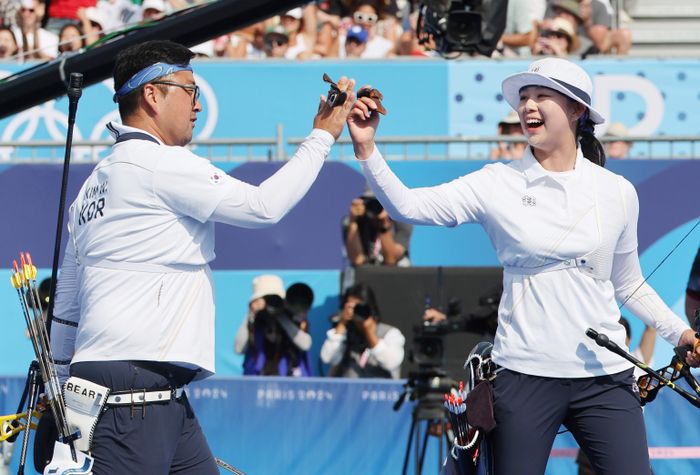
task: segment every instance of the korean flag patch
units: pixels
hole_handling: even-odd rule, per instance
[[[210,183],[214,185],[218,184],[221,181],[222,177],[221,173],[220,172],[216,172],[210,176],[209,179]]]

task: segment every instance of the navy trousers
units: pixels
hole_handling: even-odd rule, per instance
[[[614,375],[588,378],[550,378],[527,375],[504,369],[500,371],[494,382],[494,408],[497,428],[489,435],[495,455],[494,475],[540,475],[544,474],[554,439],[561,425],[565,426],[573,435],[588,457],[598,475],[648,475],[650,471],[646,434],[638,392],[631,369]]]
[[[190,475],[213,475],[219,473],[216,463],[186,396],[184,394],[180,399],[140,406],[109,407],[102,415],[97,425],[93,439],[91,453],[95,460],[93,470],[93,475],[132,475],[136,474],[163,475],[169,474]],[[106,362],[84,362],[71,365],[71,375],[86,379],[116,391],[131,390],[153,390],[186,384],[191,378],[186,369],[182,371],[158,364],[126,361],[110,361]]]

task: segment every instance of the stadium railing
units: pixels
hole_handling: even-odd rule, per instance
[[[501,142],[523,142],[522,137],[512,136],[384,136],[377,138],[377,144],[384,157],[393,160],[482,160],[490,158],[490,151]],[[304,138],[298,137],[284,139],[279,132],[275,137],[263,138],[232,138],[194,139],[189,147],[197,154],[218,162],[279,161],[288,159]],[[625,140],[633,144],[628,158],[637,159],[700,159],[700,136],[629,136],[624,138],[606,137],[598,138],[602,142]],[[32,140],[28,141],[0,141],[0,164],[37,164],[56,163],[63,159],[64,141]],[[82,140],[73,142],[73,161],[78,162],[96,162],[107,156],[112,140]],[[352,160],[354,156],[350,139],[342,136],[332,150],[331,160]]]

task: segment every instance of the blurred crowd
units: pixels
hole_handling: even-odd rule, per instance
[[[435,55],[430,39],[422,45],[416,34],[420,2],[416,0],[318,0],[239,30],[225,34],[192,48],[200,56],[216,58],[256,59],[385,58],[399,56],[428,57]],[[104,35],[140,24],[155,22],[168,15],[202,2],[195,0],[0,0],[0,59],[30,60],[35,59],[44,60],[77,50],[99,41]],[[615,12],[610,0],[509,0],[505,31],[494,56],[512,57],[538,55],[549,55],[583,57],[592,54],[625,54],[630,50],[631,34],[625,26],[630,17],[623,11]]]

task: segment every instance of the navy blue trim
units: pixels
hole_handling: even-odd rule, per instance
[[[55,317],[51,320],[54,322],[69,326],[76,327],[78,327],[78,322],[75,322],[62,319]]]
[[[159,145],[161,144],[156,139],[149,135],[144,133],[138,132],[130,132],[128,133],[120,134],[117,138],[115,144],[123,142],[134,139],[141,140],[145,140],[150,141]]]
[[[576,96],[590,106],[591,104],[591,99],[589,95],[584,91],[566,82],[550,77],[550,79],[565,87],[569,90]]]

